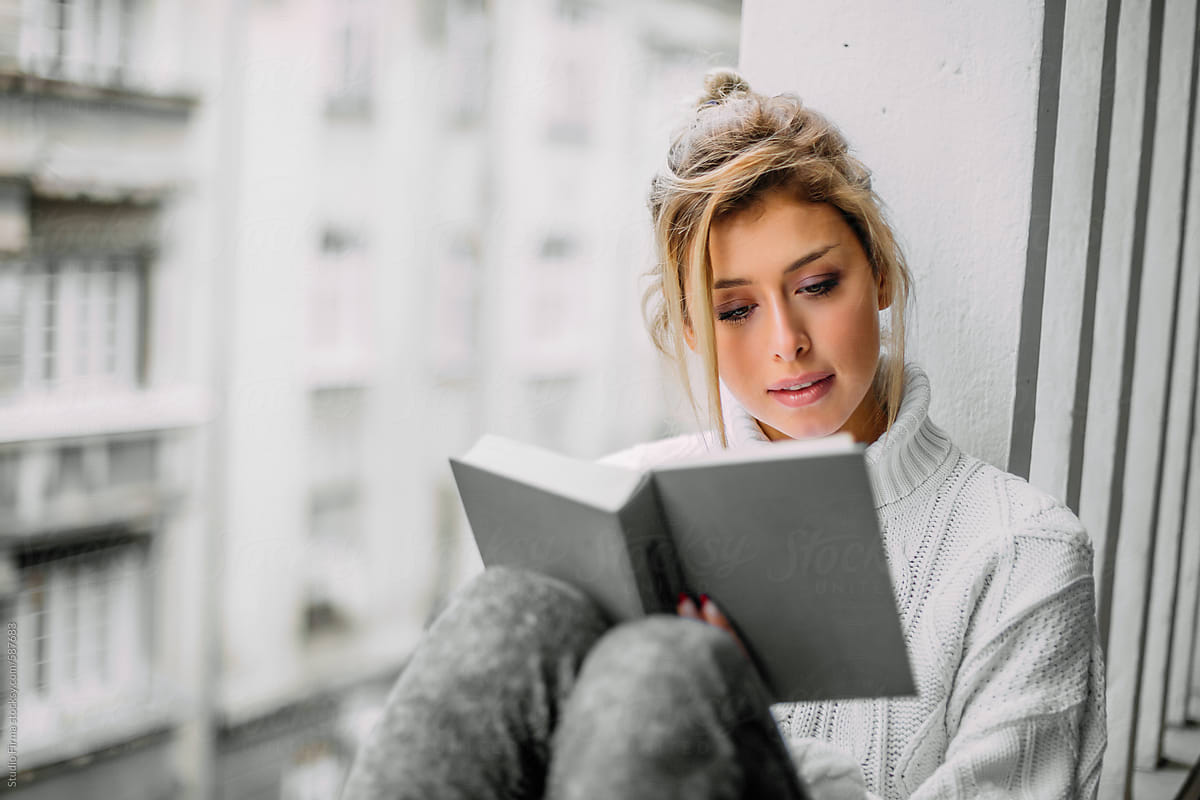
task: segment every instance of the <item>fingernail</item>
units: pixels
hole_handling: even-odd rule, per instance
[[[702,606],[710,602],[708,594],[700,594],[700,605]]]
[[[681,591],[676,609],[677,613],[685,617],[700,617],[701,613],[695,602],[689,594]]]

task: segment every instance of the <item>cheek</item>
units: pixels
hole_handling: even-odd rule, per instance
[[[827,343],[835,347],[843,359],[861,363],[873,362],[877,359],[880,345],[879,321],[878,313],[870,303],[856,304],[842,313],[831,315],[827,329],[828,336]]]
[[[874,356],[873,350],[878,346],[878,323],[876,318],[868,315],[855,320],[848,320],[844,327],[843,338],[847,345],[853,344],[853,349],[864,357]]]
[[[718,363],[718,370],[721,378],[731,389],[736,390],[757,379],[754,373],[757,363],[762,360],[763,349],[766,345],[760,342],[754,332],[747,330],[734,331],[736,332],[717,333],[716,344]]]

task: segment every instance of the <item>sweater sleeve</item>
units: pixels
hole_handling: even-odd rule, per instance
[[[1064,508],[1064,525],[1024,529],[1009,538],[991,582],[978,605],[967,635],[966,648],[947,700],[946,722],[949,741],[943,763],[911,793],[911,798],[984,797],[1092,798],[1097,794],[1101,760],[1106,741],[1103,661],[1096,624],[1091,545],[1084,530]]]
[[[896,786],[900,796],[916,800],[936,798],[1095,798],[1098,787],[1102,754],[1106,743],[1103,664],[1096,624],[1091,545],[1078,521],[1065,525],[1021,531],[1008,539],[992,574],[986,578],[968,626],[962,659],[947,696],[945,720],[948,741],[944,757],[918,786]],[[851,755],[814,739],[794,739],[788,742],[799,774],[806,781],[815,800],[872,798]]]

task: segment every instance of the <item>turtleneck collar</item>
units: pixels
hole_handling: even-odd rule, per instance
[[[866,447],[864,455],[878,508],[908,496],[949,458],[954,447],[945,433],[930,420],[928,414],[931,395],[928,377],[922,369],[912,362],[907,362],[904,371],[904,388],[899,412],[890,430]],[[754,417],[750,415],[722,384],[721,393],[726,433],[730,448],[771,444]]]

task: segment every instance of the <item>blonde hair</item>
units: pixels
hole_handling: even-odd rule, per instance
[[[905,260],[872,186],[868,169],[850,153],[846,141],[834,125],[790,94],[768,97],[752,91],[744,79],[731,69],[717,69],[706,74],[704,95],[697,101],[694,119],[674,134],[665,167],[652,179],[649,200],[658,254],[643,301],[643,314],[656,347],[675,362],[693,410],[697,408],[687,370],[684,331],[689,325],[694,330],[696,347],[703,365],[710,421],[723,447],[728,446],[721,405],[711,291],[712,269],[708,246],[712,223],[757,204],[768,191],[782,189],[807,202],[827,203],[839,210],[861,243],[876,278],[890,297],[890,320],[882,342],[884,353],[872,387],[880,408],[886,410],[886,430],[894,424],[903,390],[905,311],[911,280]]]

